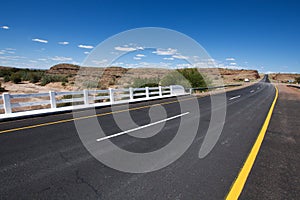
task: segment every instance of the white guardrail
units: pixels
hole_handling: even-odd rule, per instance
[[[138,88],[117,89],[99,90],[90,90],[63,92],[58,92],[50,91],[47,93],[23,94],[15,94],[3,93],[0,97],[0,109],[4,110],[4,114],[0,114],[0,119],[10,118],[15,117],[28,116],[36,114],[50,113],[62,111],[67,111],[92,107],[98,107],[117,104],[150,100],[169,97],[190,94],[185,92],[184,86],[176,85],[172,85],[170,86],[166,86]],[[31,110],[34,107],[40,106],[43,108]],[[17,110],[21,108],[21,112]],[[33,98],[36,101],[32,101]],[[48,106],[50,108],[44,108]],[[72,104],[74,105],[67,105]]]

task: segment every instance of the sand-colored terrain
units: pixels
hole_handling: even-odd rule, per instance
[[[172,69],[152,68],[133,68],[111,67],[104,68],[82,67],[76,65],[66,64],[58,64],[46,71],[46,74],[51,75],[59,75],[68,77],[68,83],[63,84],[60,82],[52,83],[42,86],[38,83],[30,83],[26,81],[19,84],[15,84],[11,82],[4,82],[2,77],[0,78],[0,82],[7,92],[12,93],[36,93],[52,91],[70,91],[79,90],[85,88],[87,84],[103,89],[112,88],[121,88],[128,87],[133,83],[136,78],[146,79],[152,78],[157,79],[161,79],[166,75],[173,71]],[[217,68],[202,68],[198,70],[213,82],[213,85],[219,85],[237,83],[243,83],[245,78],[249,79],[251,82],[255,82],[260,79],[260,76],[256,70],[237,70]]]
[[[300,74],[283,73],[277,73],[275,74],[269,74],[269,77],[272,82],[277,83],[288,83],[290,81],[295,81],[296,76],[297,77],[300,77]]]

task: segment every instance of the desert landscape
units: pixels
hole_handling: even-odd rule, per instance
[[[20,82],[16,83],[10,80],[5,80],[5,76],[0,77],[1,87],[5,89],[1,92],[18,93],[35,93],[53,91],[70,91],[79,90],[86,87],[91,88],[99,88],[103,89],[110,88],[120,88],[129,87],[134,83],[136,79],[145,80],[161,80],[166,75],[176,70],[160,68],[124,68],[115,66],[115,67],[100,68],[88,67],[81,67],[77,65],[62,63],[51,67],[49,70],[42,71],[43,75],[51,77],[58,77],[63,80],[53,80],[43,83],[43,79],[37,81],[25,80],[21,80]],[[257,70],[238,70],[218,68],[202,68],[198,71],[215,85],[225,84],[244,83],[244,79],[248,79],[252,82],[257,82],[261,77]],[[0,71],[12,70],[8,67],[0,67]],[[16,72],[19,69],[14,68]]]

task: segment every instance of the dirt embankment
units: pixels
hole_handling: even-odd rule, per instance
[[[161,78],[172,71],[172,69],[152,68],[130,68],[114,67],[100,68],[86,67],[72,66],[65,64],[57,65],[50,68],[47,73],[57,75],[74,75],[75,73],[74,79],[76,82],[80,82],[88,80],[93,81],[99,81],[99,83],[102,88],[113,87],[113,86],[120,87],[130,85],[135,78]],[[213,81],[221,79],[225,84],[233,83],[242,82],[247,78],[251,81],[255,81],[260,78],[260,76],[257,70],[238,70],[218,68],[202,68],[198,70]]]
[[[200,71],[207,75],[210,79],[215,80],[213,79],[221,78],[225,84],[235,83],[239,82],[243,82],[245,79],[249,79],[251,81],[256,81],[261,78],[257,70],[247,70],[243,69],[239,70],[232,69],[216,68],[202,68],[204,69],[200,69]]]
[[[281,83],[283,83],[294,82],[297,77],[300,77],[300,74],[283,73],[277,73],[275,74],[269,74],[269,77],[272,82]]]

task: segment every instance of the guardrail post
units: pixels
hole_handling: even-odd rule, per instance
[[[129,89],[130,100],[133,100],[134,98],[133,92],[133,88],[131,86]]]
[[[159,95],[161,98],[162,94],[162,88],[163,87],[159,86]]]
[[[193,88],[190,88],[189,91],[190,96],[191,95],[193,90]]]
[[[4,93],[2,94],[3,100],[3,104],[5,112],[5,114],[9,114],[12,113],[10,98],[10,97],[9,93]]]
[[[110,102],[113,103],[114,103],[114,92],[112,88],[109,88],[109,92]]]
[[[84,97],[83,95],[84,100],[84,104],[87,105],[89,104],[89,94],[87,89],[84,89],[83,92]]]
[[[173,89],[172,85],[168,86],[170,87],[170,95],[173,95]]]
[[[146,95],[147,100],[149,97],[149,87],[145,87]]]
[[[55,92],[51,91],[49,91],[50,100],[50,104],[52,109],[55,108],[56,108],[56,103]]]

